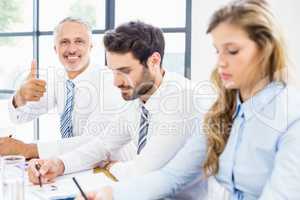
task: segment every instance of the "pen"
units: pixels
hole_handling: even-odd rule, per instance
[[[39,171],[41,166],[39,163],[35,163],[35,167],[37,171]],[[39,186],[42,187],[41,174],[40,173],[38,178],[39,180]]]
[[[73,180],[80,192],[84,199],[84,200],[88,200],[87,196],[86,195],[83,191],[82,189],[75,178],[76,177],[72,177]]]

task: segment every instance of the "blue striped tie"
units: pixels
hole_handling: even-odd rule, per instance
[[[141,154],[140,153],[146,144],[148,129],[149,124],[148,117],[149,113],[143,105],[141,108],[141,117],[139,130],[139,134],[138,147],[137,154]]]
[[[66,85],[67,92],[65,108],[64,107],[64,111],[62,114],[60,118],[60,130],[62,137],[62,138],[66,138],[73,137],[72,115],[72,113],[74,105],[74,88],[75,86],[73,82],[69,80],[67,80]]]

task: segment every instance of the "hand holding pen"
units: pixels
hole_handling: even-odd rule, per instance
[[[28,171],[28,176],[30,181],[34,184],[40,184],[40,186],[45,183],[49,183],[53,182],[56,177],[63,174],[64,170],[64,165],[61,160],[57,159],[46,160],[40,159],[34,159],[30,161]]]

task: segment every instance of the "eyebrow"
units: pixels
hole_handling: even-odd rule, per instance
[[[233,46],[239,46],[239,44],[232,42],[226,42],[228,43],[224,43],[220,46],[224,47]],[[217,45],[213,44],[213,45],[217,50]]]
[[[82,37],[76,37],[75,40],[79,39],[84,40],[86,40]]]
[[[229,42],[227,43],[222,44],[225,46],[235,45],[239,45],[237,43],[231,42]]]
[[[73,40],[71,38],[65,37],[63,38],[62,38],[58,41],[69,40]],[[84,38],[80,37],[75,37],[74,40],[78,40],[78,39],[82,40],[86,40]]]
[[[70,40],[67,38],[60,38],[59,41]]]
[[[123,66],[123,67],[118,68],[115,70],[124,71],[122,70],[127,70],[131,67],[127,66]]]

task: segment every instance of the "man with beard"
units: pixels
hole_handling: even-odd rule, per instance
[[[36,63],[32,63],[31,71],[28,77],[24,83],[17,91],[10,102],[9,108],[12,121],[16,123],[22,123],[31,121],[42,115],[50,112],[55,113],[52,109],[56,109],[60,115],[60,129],[61,137],[65,140],[60,140],[51,142],[25,143],[21,141],[10,137],[0,138],[0,155],[16,154],[23,155],[27,158],[47,158],[59,155],[83,144],[90,140],[92,135],[90,129],[101,128],[99,122],[105,122],[111,118],[112,114],[104,118],[104,114],[97,120],[97,124],[90,122],[90,127],[86,127],[88,119],[96,109],[102,113],[115,109],[115,105],[121,106],[123,99],[119,97],[119,92],[112,87],[112,76],[109,80],[109,73],[102,70],[97,66],[91,66],[90,59],[90,55],[92,48],[92,32],[89,24],[81,19],[69,17],[62,20],[56,27],[54,31],[54,49],[64,70],[48,68],[44,77],[42,73],[46,71],[40,70],[40,78],[37,78]],[[74,137],[83,135],[87,137]]]
[[[103,134],[102,139],[95,140],[55,159],[41,160],[32,160],[29,170],[29,178],[34,183],[38,183],[38,176],[42,177],[42,182],[46,183],[60,175],[90,168],[100,161],[112,161],[105,166],[117,179],[122,180],[127,178],[142,175],[160,169],[168,163],[184,145],[189,137],[199,133],[198,126],[200,114],[197,111],[196,105],[194,105],[190,81],[180,75],[169,72],[162,66],[165,45],[162,31],[154,26],[137,21],[123,24],[118,27],[114,30],[107,32],[104,36],[104,43],[108,68],[113,72],[114,78],[114,85],[119,88],[124,99],[131,102],[131,109],[126,110],[118,116],[114,123],[111,123]],[[110,156],[116,151],[131,141],[135,144],[137,149],[135,158],[127,162],[123,162],[110,160]],[[34,166],[38,163],[41,164],[41,168],[38,172]]]

